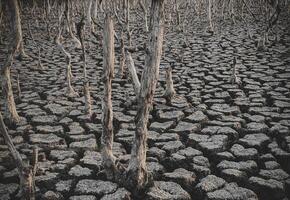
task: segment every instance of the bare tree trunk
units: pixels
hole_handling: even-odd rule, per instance
[[[139,0],[139,3],[142,10],[144,14],[145,29],[146,32],[150,31],[149,30],[148,25],[147,14],[147,10],[142,0]]]
[[[13,22],[14,24],[14,29],[16,36],[16,41],[18,41],[18,44],[17,49],[19,52],[19,58],[20,60],[25,57],[27,57],[27,56],[24,50],[23,40],[21,24],[21,21],[19,7],[17,0],[12,0],[14,5],[15,5],[15,14]]]
[[[19,70],[17,70],[17,90],[18,100],[22,101],[21,100],[21,95],[22,97],[21,92],[20,81]]]
[[[97,20],[98,16],[98,0],[93,0],[92,11],[92,18],[95,20]]]
[[[170,66],[166,71],[166,88],[165,92],[163,96],[165,97],[167,104],[171,104],[172,100],[172,99],[175,95],[176,93],[174,89],[174,86],[172,78],[172,69]]]
[[[104,26],[103,33],[103,54],[104,58],[103,63],[103,71],[104,93],[102,105],[103,110],[102,117],[102,129],[103,129],[101,141],[102,143],[102,153],[103,163],[107,177],[110,179],[114,178],[114,174],[116,169],[115,162],[115,158],[112,152],[113,140],[113,116],[112,103],[111,96],[112,90],[111,86],[114,73],[114,32],[113,21],[110,15],[106,13]]]
[[[87,11],[87,23],[89,26],[91,30],[92,27],[92,18],[91,14],[92,6],[92,0],[88,0]]]
[[[77,33],[80,39],[82,50],[83,67],[83,72],[84,80],[83,85],[85,101],[85,111],[88,116],[91,117],[92,112],[91,109],[91,104],[90,87],[89,82],[87,79],[87,74],[86,70],[87,66],[86,61],[86,53],[85,48],[84,37],[85,25],[84,18],[82,18],[80,22],[77,25]]]
[[[119,64],[120,62],[119,73],[121,78],[125,77],[124,76],[125,60],[126,60],[125,57],[126,56],[125,53],[125,48],[124,33],[122,29],[121,38],[120,37],[121,46],[120,44],[121,52],[120,60]]]
[[[69,5],[69,0],[66,0],[65,3],[65,17],[66,19],[69,32],[70,35],[74,43],[75,47],[79,49],[81,48],[81,44],[80,42],[75,36],[72,30],[71,23],[72,25],[71,19]]]
[[[208,0],[208,13],[209,27],[209,31],[210,33],[214,33],[214,29],[212,19],[212,0]]]
[[[6,60],[4,61],[4,65],[1,69],[2,89],[2,93],[5,100],[4,103],[5,112],[4,113],[4,117],[8,119],[11,123],[16,123],[20,121],[20,118],[17,112],[14,99],[10,76],[10,70],[13,63],[13,59],[19,46],[20,46],[22,38],[21,31],[19,12],[19,10],[17,0],[10,0],[12,1],[8,1],[8,11],[7,16],[9,16],[10,26],[10,33],[11,35],[8,48],[8,54]],[[20,30],[19,28],[20,25]]]
[[[56,41],[56,43],[60,51],[65,55],[66,59],[67,68],[66,69],[67,86],[67,95],[70,97],[77,97],[79,96],[77,92],[75,92],[72,86],[71,81],[72,77],[71,66],[71,55],[65,50],[63,46],[59,40],[59,38],[57,38]]]
[[[140,85],[141,87],[137,73],[135,67],[134,62],[130,53],[127,50],[126,55],[127,55],[126,57],[128,65],[128,69],[131,75],[133,83],[135,94],[137,98],[140,91]]]
[[[15,147],[11,138],[6,129],[1,112],[0,113],[0,134],[1,132],[4,139],[4,140],[7,145],[10,152],[14,160],[19,174],[20,184],[20,189],[17,195],[20,199],[25,200],[35,200],[35,186],[34,179],[37,167],[37,161],[38,153],[37,149],[34,149],[33,160],[32,167],[25,165],[19,153]]]
[[[148,49],[145,61],[145,65],[141,81],[141,88],[138,97],[138,104],[137,113],[135,121],[136,125],[135,138],[133,144],[131,153],[131,157],[127,171],[127,184],[136,190],[137,192],[147,186],[150,182],[147,170],[146,163],[147,137],[147,126],[149,111],[151,108],[158,78],[159,74],[159,69],[160,61],[162,53],[163,33],[164,29],[164,0],[152,0],[151,13],[151,17],[150,24],[151,32],[148,39]]]

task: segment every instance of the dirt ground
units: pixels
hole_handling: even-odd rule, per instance
[[[173,28],[166,28],[163,54],[160,69],[160,76],[154,101],[154,106],[150,116],[147,157],[147,166],[154,176],[155,184],[144,195],[143,199],[184,200],[190,199],[231,200],[246,200],[250,199],[277,200],[290,198],[290,32],[289,14],[283,13],[278,23],[279,37],[276,42],[271,36],[266,50],[258,52],[256,47],[261,27],[255,23],[250,25],[252,38],[250,38],[243,23],[232,24],[230,20],[219,21],[216,25],[217,32],[212,36],[205,32],[206,19],[194,19],[187,27],[187,34],[179,33]],[[15,93],[19,115],[23,118],[21,123],[9,128],[13,141],[24,158],[31,158],[32,145],[38,146],[40,152],[36,184],[39,199],[68,199],[72,200],[117,199],[131,199],[130,190],[104,179],[99,173],[102,169],[100,152],[101,121],[102,75],[102,34],[98,30],[99,39],[86,35],[88,60],[87,72],[91,87],[95,119],[91,120],[84,113],[84,99],[82,89],[82,73],[81,50],[74,49],[69,38],[65,36],[65,47],[72,56],[73,87],[79,93],[79,97],[71,98],[66,96],[66,83],[65,76],[66,70],[65,57],[59,51],[52,40],[48,40],[43,22],[32,23],[29,17],[24,16],[23,23],[26,53],[33,58],[16,61],[12,67],[13,85],[16,86],[16,69],[20,70],[20,82],[22,93],[21,98]],[[114,153],[120,163],[128,163],[134,132],[134,119],[136,112],[136,104],[127,108],[126,103],[135,96],[131,80],[118,78],[117,72],[113,82],[114,138]],[[0,200],[14,199],[18,189],[18,175],[3,139],[0,137]],[[170,107],[162,96],[165,89],[165,69],[172,64],[174,85],[177,95]],[[132,26],[137,27],[132,39],[133,45],[146,43],[146,36],[137,20]],[[27,28],[29,22],[37,45],[41,47],[43,70],[37,70],[37,49],[29,36]],[[141,51],[132,55],[140,77],[144,64],[145,52]],[[237,59],[237,73],[241,81],[240,85],[231,83],[232,65],[234,55]],[[5,55],[6,45],[1,44],[0,49],[0,64]],[[115,71],[118,72],[120,52],[117,47]]]

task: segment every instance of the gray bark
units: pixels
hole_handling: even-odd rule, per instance
[[[137,98],[140,91],[140,84],[139,79],[137,75],[137,72],[136,71],[134,62],[130,53],[127,50],[126,55],[126,57],[128,65],[128,69],[131,75],[133,83],[134,90],[136,95]]]
[[[102,145],[102,151],[103,165],[105,168],[106,176],[110,179],[114,178],[114,172],[116,168],[115,163],[115,158],[112,151],[113,141],[113,117],[112,102],[111,98],[112,94],[112,90],[111,86],[114,72],[114,32],[113,21],[110,15],[106,13],[103,34],[103,71],[104,93],[102,104],[102,128],[103,130],[101,139]]]
[[[17,195],[17,197],[21,199],[22,200],[35,200],[35,186],[34,179],[37,167],[38,157],[38,153],[37,149],[34,149],[32,166],[25,165],[19,153],[15,147],[11,138],[5,126],[1,112],[0,113],[0,132],[2,135],[6,144],[7,144],[9,150],[13,158],[17,168],[19,174],[20,184],[20,189]]]
[[[145,61],[145,65],[141,80],[141,88],[138,97],[138,104],[137,113],[135,121],[136,125],[135,137],[131,153],[131,157],[127,171],[127,181],[129,185],[133,187],[137,191],[144,188],[150,182],[147,170],[146,163],[147,137],[147,127],[149,112],[151,108],[158,78],[159,74],[159,69],[160,61],[162,53],[162,47],[164,26],[164,0],[152,0],[150,25],[151,31],[148,42],[148,49]]]
[[[172,100],[172,99],[175,95],[176,93],[174,89],[174,86],[172,78],[172,69],[170,66],[166,71],[166,88],[165,92],[163,96],[165,97],[167,104],[171,104]]]
[[[7,57],[4,63],[3,67],[1,67],[1,72],[0,70],[1,75],[2,85],[2,94],[5,100],[4,103],[4,110],[5,108],[4,117],[6,118],[12,123],[16,123],[20,121],[20,118],[17,112],[15,103],[14,98],[12,87],[10,75],[10,70],[13,63],[13,59],[15,55],[17,50],[20,47],[22,39],[20,22],[19,11],[17,0],[10,0],[12,1],[8,1],[8,13],[10,24],[10,38]],[[19,28],[20,25],[20,30]]]

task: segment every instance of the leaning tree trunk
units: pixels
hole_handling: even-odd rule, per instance
[[[138,97],[138,103],[137,114],[135,119],[136,129],[135,134],[135,138],[133,144],[131,153],[131,157],[127,171],[127,184],[133,188],[137,192],[143,189],[150,183],[146,165],[147,131],[147,124],[148,120],[149,112],[152,106],[153,99],[159,74],[159,69],[160,61],[162,53],[162,48],[164,25],[164,0],[152,0],[150,25],[151,31],[148,41],[148,49],[145,61],[145,65],[141,80],[141,88]]]
[[[114,32],[113,21],[110,15],[107,13],[105,17],[105,20],[103,32],[103,71],[104,93],[102,104],[103,113],[102,116],[102,128],[103,130],[101,139],[102,145],[102,153],[103,163],[107,177],[107,178],[112,179],[114,178],[114,173],[116,168],[115,163],[115,158],[112,152],[113,140],[113,114],[111,97],[112,90],[111,86],[114,72]]]
[[[2,135],[6,144],[7,144],[9,150],[13,158],[19,174],[20,185],[20,189],[17,195],[18,198],[22,200],[35,200],[35,185],[34,178],[36,173],[38,158],[37,160],[38,154],[36,147],[33,151],[33,159],[32,166],[25,165],[19,153],[15,147],[11,138],[5,126],[1,112],[0,113],[0,132]]]
[[[7,1],[8,7],[8,11],[7,15],[9,16],[10,28],[10,39],[8,48],[8,52],[6,60],[4,62],[4,66],[1,67],[2,91],[3,96],[5,100],[4,103],[5,112],[4,113],[4,117],[8,119],[11,123],[19,122],[20,118],[16,110],[16,109],[13,92],[12,88],[10,72],[11,66],[13,63],[13,59],[16,53],[17,49],[19,49],[20,44],[22,39],[19,13],[19,9],[18,5],[17,0],[10,0],[12,1]],[[20,25],[20,30],[19,28]]]

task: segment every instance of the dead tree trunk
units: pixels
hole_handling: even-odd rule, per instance
[[[12,0],[7,2],[8,6],[8,9],[7,16],[9,16],[10,28],[10,33],[11,35],[8,48],[8,52],[6,60],[4,61],[4,65],[1,69],[2,91],[3,96],[5,100],[4,103],[5,112],[4,113],[4,117],[8,119],[11,123],[15,123],[20,121],[20,118],[17,112],[15,103],[13,93],[11,82],[10,70],[13,63],[13,59],[16,53],[17,49],[19,49],[19,48],[22,38],[21,34],[19,34],[19,27],[20,23],[19,14],[19,10],[17,0]]]
[[[1,132],[4,139],[4,140],[7,145],[10,152],[14,160],[19,174],[20,184],[20,189],[17,195],[21,200],[35,200],[35,184],[34,179],[36,172],[38,159],[38,153],[37,149],[33,149],[33,159],[32,166],[29,166],[25,165],[19,153],[15,147],[11,138],[6,129],[1,112],[0,113],[0,134]]]
[[[122,29],[120,41],[121,45],[120,43],[121,54],[119,63],[120,65],[119,70],[119,74],[122,79],[124,77],[124,73],[125,61],[126,60],[125,57],[126,56],[125,53],[125,48],[124,33]]]
[[[162,53],[163,33],[164,29],[164,0],[152,0],[151,11],[151,17],[150,24],[151,32],[149,36],[147,53],[145,61],[145,65],[141,80],[141,88],[138,97],[138,103],[137,114],[135,120],[136,127],[134,143],[133,144],[131,153],[131,157],[127,171],[127,184],[137,192],[147,186],[150,182],[148,174],[146,165],[147,131],[147,125],[150,108],[151,110],[154,95],[159,74],[159,69],[160,61]]]
[[[137,75],[136,68],[135,70],[135,65],[131,55],[127,50],[126,55],[126,57],[128,65],[128,69],[131,75],[133,83],[133,85],[136,97],[138,97],[138,95],[140,91],[140,84],[139,79]]]
[[[115,162],[115,158],[112,152],[113,140],[113,114],[111,96],[112,90],[111,86],[114,73],[114,32],[113,21],[110,15],[106,13],[104,26],[103,33],[103,74],[104,90],[104,94],[102,104],[103,111],[102,116],[102,129],[103,129],[101,141],[102,143],[102,153],[103,163],[107,177],[110,179],[114,178],[114,174],[116,169]]]
[[[85,22],[84,16],[79,23],[77,25],[77,32],[78,36],[80,39],[82,50],[83,67],[83,72],[84,80],[83,85],[85,101],[85,111],[88,116],[91,117],[92,112],[91,109],[91,104],[90,87],[89,82],[87,79],[87,74],[86,70],[87,66],[86,61],[86,53],[84,40]]]
[[[65,55],[66,59],[67,68],[66,69],[67,86],[67,95],[70,97],[75,97],[79,96],[77,92],[76,93],[72,86],[71,81],[72,77],[71,66],[71,55],[65,50],[63,46],[59,40],[59,38],[57,38],[56,41],[56,43],[60,51]]]
[[[146,33],[147,32],[149,31],[148,27],[147,14],[147,10],[142,0],[139,0],[139,3],[144,15],[145,29]]]
[[[21,101],[21,95],[22,97],[21,92],[20,81],[19,70],[17,70],[17,96],[19,101]]]
[[[17,0],[12,0],[14,5],[15,5],[14,19],[13,21],[14,25],[14,29],[16,37],[16,41],[20,41],[17,43],[19,43],[17,49],[19,53],[18,57],[20,60],[27,56],[24,50],[23,40],[21,24],[21,21],[19,7]]]
[[[172,69],[170,66],[166,71],[166,88],[165,92],[163,96],[165,97],[166,101],[166,103],[170,105],[172,101],[173,96],[174,97],[176,93],[175,91],[173,82],[172,77]]]
[[[66,0],[65,3],[65,17],[66,19],[69,32],[70,35],[74,43],[75,47],[79,49],[81,48],[81,44],[79,40],[75,37],[74,32],[73,34],[71,23],[72,25],[71,18],[69,4],[69,0]]]
[[[214,33],[214,29],[212,19],[212,0],[208,0],[208,11],[207,9],[209,24],[209,31],[210,33]]]

